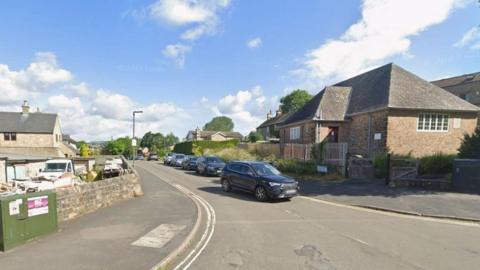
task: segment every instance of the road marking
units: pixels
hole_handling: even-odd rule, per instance
[[[157,248],[161,248],[164,246],[170,241],[179,233],[186,228],[186,225],[168,224],[162,224],[157,227],[139,239],[132,243],[132,245],[142,247]]]
[[[480,227],[479,223],[464,221],[451,220],[428,217],[417,216],[405,214],[396,213],[392,212],[382,211],[361,207],[332,202],[310,197],[302,196],[297,197],[300,198],[322,204],[339,207],[360,211],[388,216],[394,217],[398,217],[416,220],[425,221],[436,223],[441,223],[446,224],[463,226],[472,227]]]
[[[197,199],[204,208],[207,213],[207,225],[205,231],[200,240],[195,247],[174,269],[175,270],[181,269],[187,270],[204,250],[210,241],[215,229],[216,220],[216,216],[215,212],[213,208],[206,200],[183,187],[181,185],[175,184],[177,188],[192,195],[196,199]],[[181,268],[184,264],[185,266]]]

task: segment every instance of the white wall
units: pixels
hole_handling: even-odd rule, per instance
[[[5,161],[6,160],[0,160],[0,183],[6,183],[5,166],[6,166]]]

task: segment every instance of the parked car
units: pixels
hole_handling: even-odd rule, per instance
[[[182,169],[187,170],[196,170],[197,166],[196,161],[197,163],[198,157],[194,156],[189,156],[183,161],[182,165]]]
[[[182,161],[183,162],[186,156],[183,154],[174,154],[172,159],[170,163],[170,166],[179,167],[183,166],[182,165]]]
[[[223,169],[225,165],[225,163],[218,157],[212,156],[208,156],[206,157],[201,157],[197,159],[197,166],[196,171],[198,174],[209,175],[213,175],[217,176],[221,175]]]
[[[135,158],[135,160],[144,160],[145,159],[143,155],[137,155]]]
[[[147,159],[149,161],[158,161],[158,155],[154,153],[150,153]]]
[[[167,153],[169,154],[165,155],[163,160],[165,165],[168,165],[171,161],[173,157],[174,153]]]
[[[269,164],[264,162],[258,162],[238,161],[228,163],[225,167],[222,174],[221,181],[222,188],[225,192],[229,192],[232,188],[236,188],[253,193],[258,201],[265,201],[271,198],[290,198],[296,196],[298,192],[298,182],[292,178],[282,175],[276,168]]]

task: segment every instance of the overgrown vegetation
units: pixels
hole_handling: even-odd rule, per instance
[[[447,174],[452,172],[453,168],[453,160],[457,157],[454,155],[449,155],[441,153],[436,153],[436,154],[429,156],[422,157],[420,160],[419,173],[421,175],[432,175]]]
[[[264,139],[263,135],[261,133],[254,131],[253,131],[249,133],[248,137],[248,141],[252,143],[254,143],[258,141],[263,141]]]
[[[463,139],[462,143],[459,149],[459,158],[474,159],[480,159],[480,126],[478,126],[473,135],[466,134]]]
[[[127,136],[128,137],[117,138],[119,139],[109,141],[105,146],[103,150],[104,154],[113,155],[123,155],[127,157],[132,155],[133,151],[131,143],[131,138]]]
[[[273,163],[281,172],[286,173],[301,174],[305,174],[312,175],[317,173],[316,168],[316,163],[312,161],[304,161],[306,162],[287,159],[278,159],[273,162]]]
[[[196,155],[204,155],[206,150],[215,152],[223,149],[234,148],[239,144],[239,140],[235,139],[234,140],[220,141],[201,141],[185,142],[176,144],[174,148],[174,152],[189,155],[193,154]]]

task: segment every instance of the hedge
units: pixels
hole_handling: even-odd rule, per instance
[[[240,141],[236,139],[231,140],[223,141],[202,141],[184,142],[176,144],[173,151],[176,153],[180,153],[188,155],[193,155],[191,154],[199,155],[203,155],[206,150],[217,150],[236,147]]]

